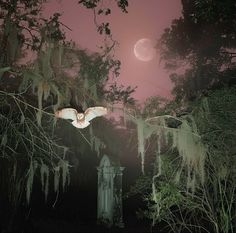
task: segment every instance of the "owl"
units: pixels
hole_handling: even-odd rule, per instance
[[[72,120],[72,125],[77,128],[85,128],[90,125],[90,121],[95,118],[101,116],[106,115],[107,113],[107,108],[103,107],[91,107],[87,109],[86,109],[84,113],[78,113],[76,109],[70,108],[66,108],[59,110],[55,112],[55,116],[58,118],[67,119]]]

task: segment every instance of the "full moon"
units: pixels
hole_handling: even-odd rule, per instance
[[[146,61],[145,62],[149,61],[153,59],[156,53],[156,51],[154,47],[154,44],[150,39],[146,38],[142,38],[135,43],[134,48],[134,53],[137,58],[142,61]]]

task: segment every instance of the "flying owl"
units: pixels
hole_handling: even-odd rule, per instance
[[[103,107],[91,107],[87,109],[86,109],[84,113],[78,113],[76,109],[70,108],[66,108],[59,110],[55,112],[55,116],[58,118],[67,119],[72,120],[72,125],[76,127],[77,128],[85,128],[90,125],[90,121],[96,117],[102,116],[107,114],[107,108]]]

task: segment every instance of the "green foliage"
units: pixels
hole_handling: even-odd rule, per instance
[[[154,117],[158,114],[159,115],[165,114],[166,112],[166,105],[168,102],[168,100],[162,97],[158,96],[152,96],[145,101],[143,110],[142,114],[145,118],[149,118]]]
[[[155,193],[153,193],[151,199],[155,200],[154,205],[150,206],[150,207],[153,211],[151,219],[153,220],[153,224],[155,224],[157,219],[159,221],[166,217],[167,213],[167,212],[171,212],[171,208],[174,206],[182,205],[185,200],[184,199],[177,186],[173,183],[160,183],[159,181],[158,186],[158,191],[157,189]]]
[[[183,17],[173,21],[171,27],[165,31],[161,40],[163,48],[163,54],[165,58],[172,58],[166,56],[171,55],[188,60],[191,65],[201,58],[208,59],[214,59],[221,54],[222,50],[226,50],[226,48],[231,48],[235,47],[235,34],[234,30],[235,26],[235,2],[232,0],[226,2],[216,1],[200,1],[196,0],[192,1],[182,1],[183,7]]]
[[[209,92],[208,97],[205,97],[194,103],[191,114],[183,115],[180,123],[170,130],[176,132],[172,134],[172,146],[176,146],[179,152],[175,150],[166,150],[166,144],[157,154],[157,159],[154,165],[154,172],[152,188],[148,195],[143,191],[144,197],[147,202],[148,209],[143,212],[144,215],[152,220],[153,225],[158,225],[166,221],[169,232],[181,232],[185,230],[192,232],[223,232],[233,233],[235,228],[235,212],[236,204],[235,199],[236,191],[235,180],[236,176],[235,171],[235,142],[236,92],[234,87]],[[146,182],[146,190],[150,189],[150,182]],[[169,131],[168,124],[164,130]],[[177,156],[182,154],[182,160]],[[197,180],[199,176],[199,184],[195,183]],[[175,137],[180,138],[178,143]],[[190,144],[195,146],[188,147]],[[202,153],[203,156],[198,156]]]
[[[234,50],[236,46],[235,23],[235,0],[230,0],[225,2],[219,1],[206,1],[196,0],[192,1],[182,0],[183,8],[183,17],[172,21],[172,25],[166,29],[161,38],[158,45],[161,53],[161,57],[165,64],[166,68],[172,70],[171,78],[175,85],[172,93],[176,96],[177,100],[192,100],[201,95],[203,91],[222,85],[227,85],[235,82],[235,54]]]
[[[205,111],[204,123],[199,121],[198,125],[203,134],[203,140],[208,145],[209,151],[208,165],[207,169],[208,177],[208,181],[202,194],[202,199],[204,199],[206,204],[206,209],[209,209],[209,217],[215,228],[215,232],[234,232],[235,227],[235,214],[236,202],[235,198],[236,192],[236,187],[235,183],[236,173],[235,167],[236,163],[235,156],[235,137],[236,127],[235,129],[236,111],[235,106],[236,102],[235,87],[231,88],[227,88],[209,93],[209,97],[207,99],[207,105],[208,111]],[[197,112],[198,118],[201,114],[201,111]],[[206,108],[205,102],[202,108]]]
[[[102,5],[103,1],[101,0],[80,0],[78,3],[83,5],[84,6],[89,9],[94,9],[98,7],[100,6],[98,5]],[[128,13],[127,9],[128,5],[128,0],[115,0],[117,3],[117,5],[123,12]],[[99,8],[98,11],[98,15],[104,13],[105,15],[109,15],[111,13],[111,9],[109,8],[104,8],[106,9]]]
[[[0,0],[0,6],[2,10],[0,17],[2,19],[0,24],[1,28],[0,36],[1,40],[0,49],[0,66],[4,66],[8,65],[12,66],[25,53],[22,53],[22,48],[32,49],[33,51],[37,51],[41,49],[42,44],[44,43],[45,39],[50,38],[51,41],[62,41],[66,38],[63,31],[62,33],[60,19],[59,21],[60,14],[56,13],[48,20],[40,17],[41,8],[44,1],[43,0],[31,1],[22,1],[16,0],[6,1]]]
[[[150,176],[146,175],[143,175],[138,178],[133,186],[132,185],[129,191],[125,196],[125,198],[129,198],[133,196],[140,195],[143,197],[147,197],[149,194],[151,190],[152,184],[152,178]]]
[[[129,104],[133,105],[135,102],[134,98],[130,97],[132,93],[134,93],[136,88],[137,87],[133,88],[130,86],[129,85],[126,89],[123,85],[118,86],[116,82],[115,83],[110,85],[108,89],[109,90],[105,90],[105,97],[109,102],[113,103],[117,103],[122,102],[125,106],[125,104]]]

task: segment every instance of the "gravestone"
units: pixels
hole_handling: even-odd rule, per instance
[[[122,173],[125,168],[120,166],[117,162],[112,161],[107,155],[104,155],[101,160],[98,169],[97,167],[98,173],[98,186],[97,209],[97,220],[99,224],[105,225],[109,227],[112,226],[124,227],[123,219],[122,198]]]

